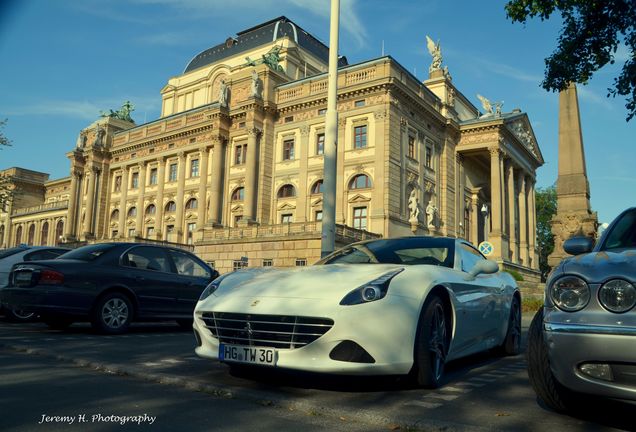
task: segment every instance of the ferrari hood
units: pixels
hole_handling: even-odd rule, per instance
[[[217,297],[230,296],[234,297],[285,298],[320,299],[328,299],[341,298],[352,290],[381,276],[395,269],[403,268],[405,266],[386,264],[334,264],[330,265],[321,265],[289,269],[258,269],[241,271],[228,275],[221,283],[218,290],[213,294]]]
[[[611,278],[622,278],[632,282],[636,281],[636,250],[625,250],[627,251],[615,252],[603,251],[584,254],[570,258],[563,262],[562,269],[563,273],[571,273],[578,274],[582,276],[591,283],[599,283]]]

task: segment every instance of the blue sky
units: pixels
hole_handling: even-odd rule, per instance
[[[50,173],[52,179],[68,176],[69,164],[64,154],[74,148],[78,132],[97,118],[100,110],[118,109],[126,99],[137,106],[133,116],[138,124],[157,119],[160,113],[160,91],[170,77],[180,74],[193,56],[240,31],[284,14],[328,45],[329,0],[109,0],[4,0],[0,5],[0,119],[9,119],[4,131],[14,144],[0,152],[0,168],[19,166]],[[420,1],[394,0],[341,0],[340,51],[352,64],[380,56],[383,50],[424,81],[430,62],[425,36],[441,40],[444,64],[448,66],[455,84],[479,108],[478,93],[494,101],[504,100],[504,111],[520,108],[529,115],[546,162],[538,171],[538,187],[553,185],[557,176],[558,138],[558,95],[540,89],[545,59],[554,49],[560,26],[558,17],[546,22],[532,21],[525,25],[511,23],[504,14],[505,1],[438,0]],[[602,223],[611,221],[622,209],[636,204],[636,120],[626,124],[625,100],[606,98],[607,90],[628,52],[622,47],[617,54],[617,65],[603,68],[587,86],[579,86],[579,100],[593,207]]]

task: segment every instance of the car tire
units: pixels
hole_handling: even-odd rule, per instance
[[[67,318],[55,317],[43,317],[42,320],[50,329],[57,330],[65,330],[73,324],[73,320]]]
[[[510,356],[518,355],[521,351],[521,319],[522,315],[520,302],[518,296],[513,296],[509,316],[507,332],[503,343],[499,346],[498,351],[501,355]]]
[[[119,292],[111,292],[99,298],[93,309],[91,320],[92,326],[97,332],[105,334],[117,334],[126,333],[134,315],[134,311],[132,303],[127,295]]]
[[[38,314],[31,312],[25,312],[21,310],[17,309],[4,309],[4,313],[6,321],[15,323],[19,323],[32,322],[36,320]]]
[[[574,399],[574,394],[559,383],[554,376],[551,370],[547,346],[543,331],[543,320],[544,312],[542,307],[535,315],[530,326],[528,336],[528,347],[527,351],[528,371],[529,380],[537,396],[544,402],[546,406],[558,412],[566,412]]]
[[[193,319],[177,319],[176,321],[177,323],[182,329],[187,330],[192,330],[193,326]]]
[[[416,385],[428,388],[438,388],[443,377],[445,362],[450,342],[450,329],[446,311],[442,299],[438,296],[433,296],[426,301],[420,316],[415,340],[414,355],[414,366],[411,373]]]

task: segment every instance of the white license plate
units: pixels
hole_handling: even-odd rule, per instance
[[[24,283],[25,282],[30,283],[32,278],[32,273],[30,272],[26,272],[22,271],[24,272],[16,272],[15,277],[15,281]]]
[[[221,361],[230,362],[265,365],[275,366],[277,361],[277,351],[272,348],[255,347],[223,344],[220,344],[219,349],[219,358]]]

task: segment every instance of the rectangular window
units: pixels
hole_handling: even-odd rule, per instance
[[[365,106],[365,100],[363,99],[364,100],[359,100],[355,101],[354,106],[357,107],[361,107]]]
[[[118,230],[113,230],[111,234],[111,238],[116,238],[118,235]]]
[[[234,164],[237,165],[245,164],[246,162],[247,144],[241,144],[243,145],[238,145],[235,147],[235,151]]]
[[[289,223],[293,222],[293,215],[291,214],[282,214],[281,217],[281,223]]]
[[[307,262],[307,260],[305,259],[296,259],[295,265],[298,266],[306,266]]]
[[[157,183],[157,168],[151,168],[150,173],[150,185],[156,185]]]
[[[131,188],[133,189],[137,189],[139,186],[139,174],[140,173],[136,172],[132,174],[131,183]]]
[[[318,135],[317,133],[316,144],[316,155],[320,155],[324,154],[324,150],[325,134],[323,133],[319,133]]]
[[[408,157],[412,159],[415,159],[415,137],[410,135],[409,134],[408,141]]]
[[[135,229],[133,228],[129,228],[128,231],[128,237],[131,238],[135,236]]]
[[[192,159],[191,162],[191,170],[190,177],[199,177],[199,160],[197,159]]]
[[[265,267],[272,267],[273,265],[273,260],[271,259],[263,259],[262,266]]]
[[[234,227],[238,226],[238,224],[243,218],[243,216],[241,215],[235,215],[234,218]]]
[[[177,177],[178,167],[177,163],[171,163],[169,167],[169,177],[168,181],[170,182],[174,182],[177,181]]]
[[[207,265],[214,269],[215,267],[215,261],[206,261],[206,264],[209,264]]]
[[[146,238],[152,238],[154,236],[155,232],[155,231],[154,227],[147,227],[146,232]]]
[[[323,215],[323,214],[322,210],[317,210],[315,213],[315,221],[322,221]]]
[[[233,271],[236,271],[248,267],[248,262],[245,260],[233,260]]]
[[[433,168],[432,163],[432,151],[433,151],[431,146],[426,146],[425,166],[432,169]]]
[[[194,232],[196,228],[196,223],[188,223],[187,226],[187,244],[193,244],[193,238]]]
[[[359,229],[366,230],[367,226],[367,207],[355,207],[353,210],[353,228]]]
[[[283,160],[293,160],[294,158],[294,139],[289,139],[291,140],[287,140],[283,141]]]
[[[114,192],[120,192],[121,190],[121,188],[122,176],[117,176],[115,177],[114,188]]]
[[[354,149],[367,148],[367,125],[359,126],[354,127]]]

